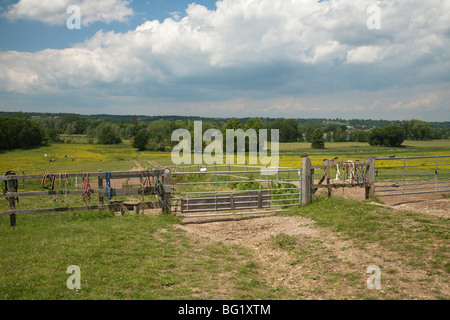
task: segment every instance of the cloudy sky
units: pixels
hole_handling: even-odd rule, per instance
[[[73,112],[81,114],[170,115],[190,115],[222,117],[245,117],[249,116],[299,118],[420,119],[430,121],[450,121],[450,0],[409,1],[343,0],[320,1],[316,0],[189,0],[97,0],[16,0],[0,2],[0,111],[57,112]],[[66,10],[73,5],[80,9],[79,19],[76,11]],[[73,28],[80,20],[80,29]]]

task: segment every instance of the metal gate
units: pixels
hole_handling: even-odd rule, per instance
[[[381,158],[375,158],[375,195],[380,197],[385,196],[407,195],[442,192],[450,192],[450,156],[446,155],[444,156],[397,157]]]
[[[172,186],[171,203],[172,213],[184,218],[244,215],[279,212],[286,210],[289,206],[297,206],[301,204],[301,168],[266,168],[232,165],[215,166],[189,166],[172,168],[171,176]]]

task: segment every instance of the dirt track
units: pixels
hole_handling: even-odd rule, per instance
[[[180,226],[192,238],[213,244],[218,242],[227,245],[239,245],[249,248],[262,270],[261,276],[272,285],[289,289],[293,294],[293,299],[360,299],[366,297],[373,297],[391,299],[436,299],[436,296],[450,298],[450,291],[446,274],[430,276],[427,272],[404,263],[397,254],[377,244],[372,244],[364,248],[351,240],[345,240],[338,235],[325,228],[318,227],[314,221],[300,216],[287,216],[269,215],[254,218],[226,219],[221,221],[202,218],[194,219],[185,219],[185,224]],[[399,196],[382,198],[385,202],[384,206],[391,206],[397,210],[413,211],[449,218],[450,199],[443,199],[442,194],[427,194],[422,196]],[[298,263],[292,260],[299,257],[274,245],[274,240],[280,234],[295,237],[299,248],[312,248],[303,261]],[[390,270],[397,273],[385,275],[382,291],[375,292],[366,288],[367,267],[371,265],[376,265],[385,271]],[[333,196],[342,196],[355,199],[364,200],[364,188],[354,188],[350,190],[333,190]],[[440,288],[439,295],[434,288]],[[220,296],[216,298],[227,298],[227,296]]]

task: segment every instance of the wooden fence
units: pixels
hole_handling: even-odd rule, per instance
[[[324,160],[322,165],[316,166],[312,166],[309,158],[307,157],[302,160],[302,205],[309,205],[313,200],[313,196],[319,188],[323,188],[327,189],[329,198],[331,195],[333,188],[357,187],[361,187],[365,188],[365,198],[368,199],[375,196],[375,156],[368,156],[365,161],[346,161]],[[315,183],[315,170],[323,170],[323,175],[319,181]],[[336,170],[336,177],[334,180],[330,172],[335,168]]]
[[[50,212],[60,212],[105,209],[114,210],[118,208],[122,211],[125,209],[120,201],[109,201],[105,204],[105,198],[113,196],[132,196],[141,195],[143,201],[145,196],[154,195],[159,196],[160,200],[153,203],[153,208],[160,208],[166,212],[170,212],[171,208],[171,173],[169,169],[159,169],[161,170],[141,171],[107,172],[76,173],[62,174],[20,175],[10,175],[0,176],[1,184],[5,184],[5,189],[0,194],[0,198],[6,198],[9,202],[10,210],[0,213],[0,216],[10,216],[10,222],[11,226],[16,226],[16,215]],[[18,204],[18,200],[23,197],[52,196],[56,196],[61,195],[66,197],[66,204],[68,195],[78,195],[83,197],[90,198],[91,194],[98,194],[98,205],[89,206],[85,200],[85,206],[70,207],[31,209],[20,210],[16,208]],[[47,180],[51,190],[42,191],[18,192],[17,189],[20,180],[24,186],[26,180],[37,180],[41,180],[43,185]],[[140,187],[110,188],[110,181],[117,179],[131,179],[133,178],[140,179]],[[72,190],[67,189],[69,179],[74,178],[82,182],[83,188]],[[90,182],[94,182],[96,180],[98,187],[97,189],[90,188]],[[55,190],[55,181],[58,179],[59,185],[58,190]],[[134,205],[134,209],[138,211],[137,205]]]
[[[168,213],[172,212],[174,188],[181,184],[172,184],[172,176],[188,174],[183,172],[172,172],[169,168],[148,171],[100,172],[84,173],[32,175],[10,175],[0,176],[1,183],[5,185],[5,190],[0,194],[0,198],[6,198],[9,202],[9,210],[1,213],[0,216],[10,216],[10,226],[16,226],[16,215],[24,214],[104,209],[124,211],[131,208],[139,212],[138,204],[129,204],[118,201],[111,201],[111,196],[132,196],[141,195],[143,203],[147,195],[157,195],[160,200],[151,202],[152,208],[159,208]],[[300,185],[292,187],[286,186],[276,190],[282,190],[281,198],[274,199],[270,189],[261,191],[262,177],[259,178],[260,191],[245,191],[241,194],[220,195],[217,190],[208,192],[214,195],[206,198],[203,192],[184,192],[184,194],[203,194],[197,199],[183,196],[179,205],[182,213],[213,210],[236,210],[254,208],[259,209],[277,206],[309,205],[313,200],[313,196],[319,188],[326,188],[330,197],[332,188],[355,187],[361,187],[365,188],[366,199],[375,196],[375,156],[368,156],[365,161],[345,161],[325,160],[321,166],[312,166],[309,157],[303,159],[302,168],[278,170],[276,181],[282,181],[288,183],[293,183],[297,181]],[[20,210],[16,208],[17,200],[22,197],[59,196],[77,195],[90,198],[91,194],[98,194],[98,205],[89,206],[86,200],[84,206],[70,207],[66,206],[58,208],[44,208]],[[48,180],[51,186],[51,190],[41,191],[17,192],[20,180],[24,186],[26,181],[31,179]],[[111,180],[120,179],[134,179],[141,181],[138,185],[111,189]],[[70,178],[81,179],[83,188],[68,190],[67,183]],[[298,174],[297,178],[284,178],[280,180],[279,173],[287,174],[288,170]],[[239,181],[231,180],[220,183],[248,183],[248,169],[241,172],[246,175],[245,180]],[[316,183],[314,178],[315,172],[323,170],[323,177]],[[88,185],[89,178],[97,182],[97,188],[93,189]],[[195,184],[199,185],[212,182],[192,182],[183,184]],[[332,176],[332,170],[337,172],[335,180]],[[290,203],[273,204],[274,201]],[[215,171],[216,180],[220,172]],[[206,175],[206,172],[193,173]],[[56,180],[59,187],[55,190]],[[239,173],[232,170],[233,174]]]

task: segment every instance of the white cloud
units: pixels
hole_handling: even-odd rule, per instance
[[[347,54],[347,62],[352,64],[355,63],[372,63],[379,60],[382,60],[387,54],[383,52],[383,48],[378,46],[362,46],[354,49],[349,50]]]
[[[49,25],[64,25],[68,17],[67,8],[71,5],[76,5],[80,7],[81,11],[81,21],[82,25],[88,25],[98,21],[108,23],[115,21],[121,22],[125,22],[129,17],[133,15],[133,11],[130,7],[130,2],[126,0],[100,0],[96,1],[82,0],[19,0],[19,2],[9,6],[3,15],[10,20],[29,20],[40,21]]]
[[[410,3],[402,1],[379,1],[382,18],[382,30],[369,30],[366,26],[367,14],[366,9],[373,1],[334,0],[319,2],[315,0],[225,0],[217,2],[216,11],[197,4],[191,4],[183,15],[177,13],[164,21],[147,21],[135,29],[125,33],[105,32],[101,31],[85,42],[63,50],[47,50],[34,53],[0,52],[0,92],[52,92],[74,88],[79,90],[101,88],[107,95],[121,90],[126,94],[146,98],[153,97],[161,102],[174,101],[195,101],[206,108],[221,110],[245,111],[245,105],[255,106],[249,101],[260,101],[261,97],[267,97],[267,103],[260,105],[261,111],[295,114],[296,110],[306,111],[313,110],[314,105],[298,100],[298,95],[340,92],[352,96],[353,92],[386,92],[386,88],[419,87],[424,84],[443,83],[448,86],[450,79],[446,71],[450,63],[449,5],[444,1],[433,0]],[[7,11],[12,18],[42,19],[46,23],[61,23],[58,17],[59,8],[65,8],[68,1],[21,1]],[[84,22],[122,20],[131,14],[128,2],[119,0],[81,2]],[[364,106],[368,109],[381,103],[379,97],[373,96],[371,101],[350,102],[334,110],[338,111],[347,108],[358,111]],[[397,108],[413,108],[414,104],[403,102]],[[430,109],[439,100],[430,100]],[[381,104],[393,106],[395,102]],[[39,18],[45,12],[47,18]]]

